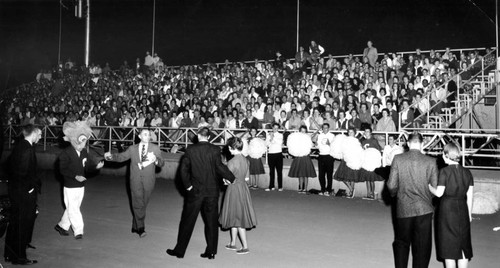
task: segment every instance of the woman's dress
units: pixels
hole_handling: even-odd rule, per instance
[[[219,219],[219,222],[224,230],[234,227],[246,228],[246,229],[255,227],[257,225],[257,221],[251,198],[250,192],[244,178],[249,177],[249,164],[247,159],[240,154],[233,157],[227,164],[230,171],[235,175],[235,179],[232,184],[228,185],[225,194]]]
[[[466,259],[471,259],[473,255],[471,241],[471,235],[469,213],[467,203],[467,192],[470,186],[474,184],[472,175],[469,170],[459,165],[451,165],[444,168],[440,171],[438,182],[438,186],[445,186],[444,195],[440,198],[440,202],[437,213],[437,224],[436,231],[437,241],[436,245],[437,251],[437,257],[440,259],[463,259],[462,251]]]

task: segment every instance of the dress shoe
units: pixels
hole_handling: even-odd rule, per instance
[[[27,248],[35,249],[37,248],[29,243],[27,244]]]
[[[38,263],[38,261],[36,260],[23,259],[19,259],[15,261],[13,259],[12,264],[17,265],[30,265]]]
[[[141,239],[142,238],[143,238],[147,236],[147,232],[143,230],[142,231],[138,231],[137,233]]]
[[[79,234],[75,236],[76,241],[77,240],[79,240],[83,239],[83,235],[81,234]]]
[[[69,234],[70,233],[66,230],[65,230],[57,224],[54,228],[61,236],[68,236]]]
[[[168,255],[173,256],[179,258],[183,258],[184,256],[179,254],[179,253],[176,252],[172,249],[167,249],[166,252]]]
[[[6,256],[5,258],[4,256],[5,261],[7,262],[11,262],[11,258]]]
[[[202,258],[214,259],[215,258],[215,254],[203,253],[199,256]]]

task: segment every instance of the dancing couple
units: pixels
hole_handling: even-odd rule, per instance
[[[217,253],[218,237],[218,224],[220,223],[223,229],[231,229],[231,240],[226,249],[235,250],[239,254],[245,254],[249,252],[246,237],[246,229],[256,227],[256,219],[246,181],[249,175],[249,164],[247,159],[241,155],[243,144],[240,138],[234,137],[228,140],[229,151],[235,156],[225,166],[222,162],[220,148],[210,143],[209,138],[210,132],[208,128],[201,128],[198,132],[198,143],[188,147],[181,163],[180,170],[183,185],[186,191],[184,205],[181,218],[176,246],[172,249],[167,249],[167,254],[179,258],[183,258],[190,239],[199,213],[201,212],[205,227],[204,231],[207,244],[205,251],[199,256],[203,258],[214,259]],[[219,177],[223,177],[223,182],[228,185],[223,203],[222,211],[219,217],[218,204],[221,182]],[[238,234],[242,244],[242,248],[238,250],[236,246],[236,242]]]

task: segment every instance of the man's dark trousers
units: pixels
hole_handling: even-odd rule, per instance
[[[334,169],[334,159],[332,156],[328,155],[319,155],[318,157],[319,181],[321,189],[321,192],[331,192],[332,190],[333,171]],[[326,176],[326,181],[325,179]]]
[[[412,268],[427,268],[430,260],[432,248],[432,217],[433,213],[423,215],[405,218],[396,218],[395,240],[393,244],[393,248],[396,268],[406,268],[408,264],[410,245],[412,250],[413,262]]]

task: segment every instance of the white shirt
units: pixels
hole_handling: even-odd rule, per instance
[[[404,152],[403,148],[400,146],[396,145],[392,147],[390,145],[386,145],[384,148],[383,152],[382,163],[383,166],[391,166],[394,156],[403,152]]]
[[[151,126],[154,127],[161,126],[162,122],[162,119],[160,118],[153,118],[151,121]]]
[[[233,117],[232,119],[227,120],[226,125],[225,127],[229,129],[236,129],[236,121]]]
[[[317,137],[317,145],[319,150],[319,154],[322,155],[329,155],[330,153],[330,143],[331,145],[334,139],[334,134],[333,134],[329,132],[325,134],[326,133],[321,132]]]
[[[268,147],[268,153],[282,153],[283,136],[282,134],[278,132],[274,133],[275,132],[270,132],[266,139],[266,143]]]

